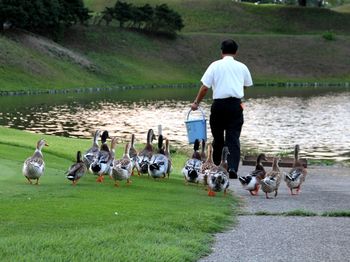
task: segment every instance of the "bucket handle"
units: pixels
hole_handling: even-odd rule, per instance
[[[204,121],[205,119],[205,114],[201,107],[199,107],[197,108],[201,111],[203,119]],[[187,115],[187,121],[189,118],[189,114],[190,116],[191,111],[195,111],[191,109],[190,109]]]

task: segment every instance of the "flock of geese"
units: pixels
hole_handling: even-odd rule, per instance
[[[76,162],[69,167],[66,173],[66,177],[75,185],[88,171],[97,176],[97,182],[103,182],[106,175],[115,181],[115,186],[119,187],[119,181],[125,180],[127,184],[131,184],[131,177],[136,169],[139,176],[142,174],[147,174],[154,178],[169,177],[172,167],[169,146],[169,140],[165,138],[160,134],[158,136],[158,150],[154,149],[152,142],[156,137],[152,129],[148,129],[147,140],[145,148],[138,153],[134,146],[135,137],[132,133],[131,140],[125,144],[124,153],[120,159],[116,159],[116,152],[117,138],[112,136],[110,145],[107,144],[107,139],[110,138],[108,131],[103,131],[97,130],[94,135],[92,146],[83,155],[80,150],[77,153]],[[36,149],[33,155],[25,160],[22,171],[29,183],[32,184],[32,180],[35,180],[38,185],[40,177],[44,174],[45,168],[45,164],[42,152],[43,147],[47,145],[46,140],[42,139],[37,142]],[[102,143],[99,146],[99,137]],[[160,128],[159,133],[162,133]]]
[[[273,157],[272,170],[266,172],[262,164],[263,160],[267,161],[265,154],[259,154],[257,158],[256,163],[255,170],[251,172],[246,176],[240,176],[239,179],[244,189],[248,190],[252,196],[256,196],[260,188],[262,189],[266,196],[266,198],[270,198],[268,193],[274,193],[275,198],[278,194],[278,190],[283,177],[286,184],[290,191],[291,195],[296,195],[300,193],[301,187],[305,180],[307,174],[307,170],[299,160],[299,156],[298,158],[300,148],[297,144],[294,149],[294,160],[293,165],[291,169],[288,173],[282,172],[279,167],[280,157]]]
[[[131,184],[131,177],[136,169],[138,176],[145,173],[154,178],[169,178],[172,168],[172,164],[169,146],[169,140],[163,137],[161,133],[161,127],[159,127],[157,138],[152,129],[148,129],[146,143],[142,150],[138,152],[134,147],[135,137],[133,133],[131,137],[131,141],[125,144],[124,152],[121,158],[117,159],[115,150],[117,143],[117,137],[110,138],[108,132],[97,130],[94,135],[92,146],[82,154],[81,151],[77,151],[76,162],[71,165],[66,172],[66,177],[74,185],[88,172],[97,176],[96,182],[100,183],[104,181],[104,177],[107,176],[114,180],[114,185],[119,188],[119,182],[125,180],[127,184]],[[217,192],[223,191],[225,196],[229,185],[229,178],[227,160],[229,149],[225,146],[222,151],[221,161],[218,166],[214,164],[212,155],[213,149],[211,143],[206,146],[204,140],[200,141],[197,139],[194,144],[192,156],[185,162],[182,172],[186,183],[204,184],[209,196],[215,196]],[[267,160],[265,154],[261,154],[257,157],[255,169],[246,176],[240,176],[239,179],[244,189],[248,190],[252,196],[257,195],[260,188],[266,194],[266,198],[270,198],[268,194],[274,192],[274,196],[277,196],[280,183],[283,177],[292,195],[299,193],[302,184],[305,180],[307,172],[298,158],[299,148],[296,144],[294,152],[294,161],[293,168],[287,173],[282,173],[279,168],[278,164],[280,160],[277,156],[273,160],[272,171],[266,172],[261,162]],[[23,174],[31,185],[33,180],[37,180],[35,184],[39,184],[40,177],[44,174],[45,168],[45,164],[42,152],[43,147],[48,145],[44,139],[40,139],[37,143],[36,149],[33,155],[25,160],[22,169]],[[155,149],[152,143],[156,137],[158,141],[158,145]],[[109,137],[111,140],[110,145],[106,144]],[[99,138],[101,143],[99,146]]]
[[[267,173],[261,161],[267,161],[266,155],[262,153],[257,156],[255,169],[245,176],[239,176],[238,178],[243,188],[249,191],[251,195],[256,196],[260,188],[265,194],[266,198],[270,198],[269,194],[274,192],[274,197],[277,196],[280,183],[283,177],[290,191],[291,195],[299,194],[302,184],[305,180],[307,174],[307,170],[299,160],[299,152],[300,148],[297,144],[294,149],[294,161],[292,169],[287,173],[281,171],[279,167],[280,157],[273,157],[272,169]],[[224,146],[222,153],[221,162],[218,167],[214,163],[212,157],[212,148],[211,144],[208,144],[207,149],[207,156],[205,156],[204,141],[202,141],[202,149],[199,153],[199,142],[197,139],[194,144],[194,151],[192,157],[186,163],[182,171],[187,182],[190,183],[201,183],[207,187],[209,196],[215,196],[215,192],[224,191],[225,196],[229,185],[229,176],[227,172],[227,156],[229,153],[228,148]]]

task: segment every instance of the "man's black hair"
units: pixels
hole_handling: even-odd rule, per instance
[[[235,41],[231,39],[226,39],[228,40],[224,40],[221,45],[222,54],[236,54],[238,47],[237,43]]]

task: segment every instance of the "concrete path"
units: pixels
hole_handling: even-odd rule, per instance
[[[226,232],[217,234],[212,254],[200,260],[201,262],[214,261],[224,262],[241,261],[318,261],[350,261],[350,217],[325,217],[319,216],[325,212],[350,210],[350,168],[334,167],[309,167],[306,181],[302,188],[302,192],[297,196],[291,196],[285,182],[281,182],[279,193],[276,199],[266,199],[262,191],[255,198],[242,188],[238,180],[231,180],[230,188],[244,203],[242,210],[243,215],[238,216],[238,222],[236,226]],[[317,213],[318,216],[307,217],[274,215],[280,213],[297,210],[302,210]],[[238,175],[245,175],[255,167],[241,166]],[[266,216],[256,215],[257,212],[271,214]],[[287,172],[288,169],[281,169]]]

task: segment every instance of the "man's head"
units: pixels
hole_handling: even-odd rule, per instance
[[[228,54],[235,55],[237,51],[238,47],[237,43],[234,40],[230,39],[226,39],[228,40],[224,40],[221,44],[221,48],[222,52],[223,55]]]

